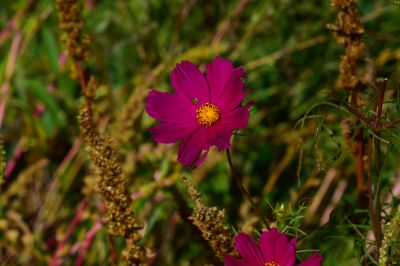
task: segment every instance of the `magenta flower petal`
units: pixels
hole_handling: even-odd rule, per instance
[[[235,68],[232,72],[224,87],[220,97],[212,98],[212,103],[220,107],[223,113],[227,112],[240,105],[240,104],[247,94],[247,93],[243,92],[244,86],[245,86],[242,80],[244,76],[244,70],[241,68]]]
[[[235,238],[235,244],[236,248],[242,257],[242,259],[238,259],[226,256],[224,260],[226,266],[244,265],[249,266],[263,266],[268,265],[291,266],[295,266],[296,254],[296,250],[295,248],[297,240],[294,239],[288,240],[286,233],[279,233],[276,228],[272,228],[270,231],[264,232],[261,235],[258,245],[253,242],[252,238],[248,235],[240,233]],[[302,263],[298,264],[298,266],[320,266],[323,259],[323,257],[315,253],[312,256]]]
[[[291,245],[290,244],[287,238],[286,234],[280,234],[278,238],[276,243],[275,254],[275,261],[281,266],[293,266],[295,262],[296,258],[296,252],[295,248]]]
[[[289,244],[293,246],[295,249],[297,244],[297,239],[296,238],[292,238],[289,242]]]
[[[302,262],[303,263],[298,264],[298,266],[320,266],[322,262],[323,258],[323,257],[318,255],[317,252],[314,252],[309,258]]]
[[[280,234],[276,228],[272,228],[269,232],[263,232],[260,239],[260,247],[268,262],[268,261],[272,261],[277,263],[281,266],[293,266],[296,258],[295,247],[291,245],[287,238],[285,233]]]
[[[194,166],[200,155],[203,150],[208,150],[210,146],[207,142],[207,128],[200,127],[191,134],[186,137],[179,146],[178,153],[178,161],[185,165],[190,167]]]
[[[196,124],[190,125],[192,124],[179,124],[173,123],[167,122],[169,123],[165,123],[157,125],[150,129],[149,131],[152,135],[152,138],[154,141],[166,144],[173,143],[182,139],[189,135],[196,130],[197,125]]]
[[[205,159],[208,154],[209,150],[209,148],[205,149],[205,150],[201,156],[196,162],[194,168],[198,167]]]
[[[279,237],[279,234],[277,229],[273,227],[270,231],[264,232],[261,235],[259,242],[260,247],[265,257],[267,262],[275,260],[275,253],[276,243]]]
[[[249,109],[252,105],[252,103],[248,103],[246,106],[242,107],[238,107],[234,109],[229,112],[225,113],[222,114],[223,120],[222,118],[219,124],[220,124],[225,127],[229,127],[233,129],[240,129],[246,127],[247,124],[250,116]]]
[[[195,107],[197,107],[207,102],[210,102],[210,91],[207,82],[205,78],[198,68],[192,63],[188,61],[183,61],[177,64],[175,69],[171,72],[171,82],[174,89],[177,93],[179,95],[185,96],[188,102],[192,102]]]
[[[265,259],[259,247],[254,242],[252,238],[248,235],[243,233],[239,233],[235,238],[235,245],[238,251],[243,258],[245,262],[246,262],[250,265],[255,266],[264,266],[265,264]]]
[[[227,266],[252,266],[252,265],[245,262],[242,259],[238,259],[230,256],[225,256],[224,259],[224,264]]]
[[[228,149],[231,145],[230,140],[232,136],[232,133],[234,130],[243,128],[247,125],[249,118],[250,114],[248,110],[251,105],[250,103],[244,107],[239,107],[226,114],[222,114],[223,118],[220,122],[209,128],[209,143],[211,143],[221,150]]]
[[[220,125],[215,125],[217,126],[214,126],[209,129],[208,138],[208,143],[211,143],[221,150],[225,150],[231,146],[230,140],[232,135],[232,128],[230,128],[224,127]]]
[[[209,84],[211,93],[211,97],[213,101],[218,102],[224,95],[223,93],[225,85],[230,77],[233,70],[233,66],[231,61],[227,60],[223,60],[221,57],[217,56],[211,63],[207,64],[206,78]]]
[[[165,122],[171,122],[176,123],[180,122],[185,123],[196,123],[195,114],[195,106],[191,103],[189,101],[185,101],[180,97],[176,94],[169,93],[152,90],[149,93],[146,100],[146,112],[155,119]]]

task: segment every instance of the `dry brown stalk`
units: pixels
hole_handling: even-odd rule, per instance
[[[338,43],[344,45],[346,49],[346,53],[342,58],[340,64],[340,74],[337,84],[338,87],[347,89],[350,93],[349,101],[351,105],[344,104],[358,119],[355,125],[360,125],[366,122],[374,130],[381,127],[381,120],[384,91],[386,86],[386,82],[378,83],[376,87],[379,96],[375,102],[376,114],[375,119],[369,122],[369,117],[365,117],[356,109],[362,101],[357,92],[357,88],[363,83],[371,83],[372,75],[366,75],[366,79],[357,75],[357,64],[363,55],[365,46],[362,37],[364,30],[356,5],[357,0],[331,0],[332,5],[339,10],[335,24],[329,24],[328,27],[334,31],[334,35]],[[372,154],[377,150],[377,168],[381,168],[380,155],[380,148],[373,145],[373,137],[369,136],[368,139],[364,136],[364,130],[361,126],[355,134],[355,139],[354,143],[356,148],[354,154],[356,158],[356,171],[359,200],[360,204],[368,203],[371,219],[371,224],[376,241],[377,249],[374,256],[378,259],[382,236],[380,221],[381,220],[380,213],[379,190],[375,190],[373,182],[373,177]],[[368,201],[363,200],[367,196]]]
[[[353,106],[357,106],[359,100],[355,91],[361,83],[361,77],[357,73],[357,64],[364,52],[364,44],[362,37],[364,30],[356,5],[357,0],[331,0],[331,4],[339,11],[335,22],[327,25],[333,32],[333,34],[337,42],[345,47],[345,54],[341,57],[340,68],[340,74],[337,81],[337,87],[346,89],[351,92],[351,96],[349,100]],[[363,159],[363,155],[365,150],[365,145],[363,137],[363,130],[361,127],[355,134],[354,148],[353,152],[356,158],[356,172],[358,193],[361,202],[364,194],[365,188],[363,172],[365,167]],[[355,124],[360,123],[350,119],[350,124]]]
[[[380,248],[380,252],[379,265],[382,266],[391,265],[396,263],[395,260],[395,256],[390,255],[390,250],[391,246],[394,250],[394,245],[398,245],[399,244],[400,234],[400,212],[397,210],[390,221],[386,224],[384,233],[384,237]]]
[[[31,187],[33,182],[40,182],[44,179],[44,175],[42,171],[48,166],[48,160],[44,158],[32,164],[19,174],[16,180],[8,187],[6,191],[2,193],[1,198],[3,202],[3,206],[7,206],[10,200],[16,195],[20,201],[19,204],[21,204],[20,208],[24,208],[26,213],[27,212],[25,204],[30,200],[23,201],[23,199],[29,197],[31,193],[30,192]]]
[[[80,123],[81,132],[83,139],[87,146],[87,151],[97,170],[97,188],[106,206],[107,212],[107,225],[109,233],[126,238],[127,246],[123,252],[123,256],[129,265],[135,264],[138,265],[146,265],[147,261],[146,250],[142,247],[138,246],[137,243],[142,237],[141,232],[142,226],[135,218],[131,209],[131,199],[126,187],[126,180],[120,167],[117,161],[117,156],[108,141],[101,137],[93,124],[89,105],[84,105],[80,110],[78,118]]]
[[[327,25],[333,32],[333,34],[337,42],[346,48],[345,54],[342,56],[340,64],[340,75],[337,81],[337,87],[352,90],[356,89],[360,82],[360,77],[356,72],[357,64],[363,55],[365,46],[362,37],[364,30],[356,5],[357,0],[331,0],[331,5],[339,10],[335,23],[331,23]]]
[[[217,256],[222,260],[225,255],[234,256],[238,256],[233,244],[234,239],[234,235],[231,229],[225,225],[225,214],[223,210],[220,210],[216,207],[209,207],[202,202],[200,193],[195,188],[193,184],[185,177],[182,178],[185,183],[190,197],[194,200],[195,204],[192,215],[188,218],[193,221],[193,223],[201,232],[203,237],[210,245]]]
[[[79,5],[77,0],[57,0],[56,3],[60,20],[60,27],[64,32],[62,39],[66,44],[68,51],[69,55],[76,61],[81,61],[85,58],[87,49],[89,42],[87,37],[82,35],[81,31],[83,26],[83,22],[80,15],[79,10]]]
[[[124,258],[129,265],[148,265],[148,257],[144,248],[137,245],[137,243],[142,237],[141,233],[142,225],[138,223],[131,209],[131,199],[126,186],[126,180],[123,172],[118,162],[118,157],[115,153],[109,141],[101,137],[96,127],[93,122],[92,113],[92,108],[95,92],[98,86],[96,79],[85,72],[84,63],[87,56],[87,50],[89,42],[88,38],[82,34],[83,21],[80,15],[78,1],[76,0],[56,0],[56,3],[60,20],[60,27],[64,32],[63,40],[65,41],[68,52],[73,61],[72,74],[73,78],[79,79],[83,95],[85,99],[85,104],[80,108],[78,118],[83,141],[87,146],[87,150],[91,160],[94,164],[97,172],[97,189],[105,204],[107,212],[106,220],[109,233],[115,235],[125,237],[127,245],[122,254]]]
[[[29,259],[33,257],[32,249],[35,243],[35,238],[27,222],[35,216],[42,202],[41,196],[43,191],[41,190],[44,186],[45,180],[45,174],[49,162],[45,157],[31,164],[18,174],[17,178],[0,194],[0,205],[6,207],[3,211],[5,215],[0,220],[0,234],[4,236],[0,242],[0,250],[6,248],[10,255],[21,256]]]

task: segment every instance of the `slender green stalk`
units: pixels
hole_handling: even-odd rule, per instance
[[[377,191],[374,191],[373,187],[372,178],[372,149],[373,141],[372,137],[370,137],[368,143],[368,148],[367,153],[368,157],[367,166],[368,167],[367,171],[368,175],[367,182],[367,190],[369,202],[369,206],[371,219],[372,229],[374,234],[377,247],[377,258],[379,258],[379,251],[381,243],[382,237],[381,227],[380,222],[380,217],[379,208],[379,204],[374,204],[374,193],[377,193]]]
[[[245,197],[250,203],[254,209],[257,215],[261,219],[268,230],[270,230],[270,226],[269,222],[267,218],[261,216],[261,213],[257,205],[256,205],[247,189],[243,186],[239,178],[232,161],[230,153],[230,149],[226,149],[226,152],[228,163],[232,173],[232,175],[242,193]]]

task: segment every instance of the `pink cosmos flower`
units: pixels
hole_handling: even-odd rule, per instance
[[[243,80],[245,73],[242,68],[234,68],[231,61],[216,57],[206,68],[204,76],[199,69],[192,63],[188,61],[183,61],[176,66],[171,73],[171,82],[175,93],[161,92],[153,90],[149,93],[146,102],[146,112],[155,119],[162,122],[150,129],[154,141],[162,143],[169,143],[180,142],[178,153],[178,161],[187,166],[198,166],[205,158],[211,146],[215,146],[222,150],[231,147],[230,141],[233,131],[244,127],[248,124],[250,103],[245,106],[240,105],[248,92],[243,92],[244,86]]]
[[[235,246],[242,257],[242,259],[238,259],[230,256],[225,256],[224,260],[225,266],[294,266],[296,258],[296,248],[295,248],[297,240],[294,238],[288,241],[286,234],[278,232],[277,228],[272,228],[269,232],[262,232],[258,246],[249,235],[240,232],[235,238]],[[314,252],[310,257],[296,266],[320,266],[323,259],[323,257]]]

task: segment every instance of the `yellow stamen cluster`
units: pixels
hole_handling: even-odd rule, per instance
[[[268,262],[264,265],[267,266],[278,266],[280,265],[275,262]]]
[[[210,126],[214,124],[220,119],[220,115],[221,113],[218,107],[210,103],[206,103],[202,105],[196,110],[196,118],[200,125],[206,126]]]

